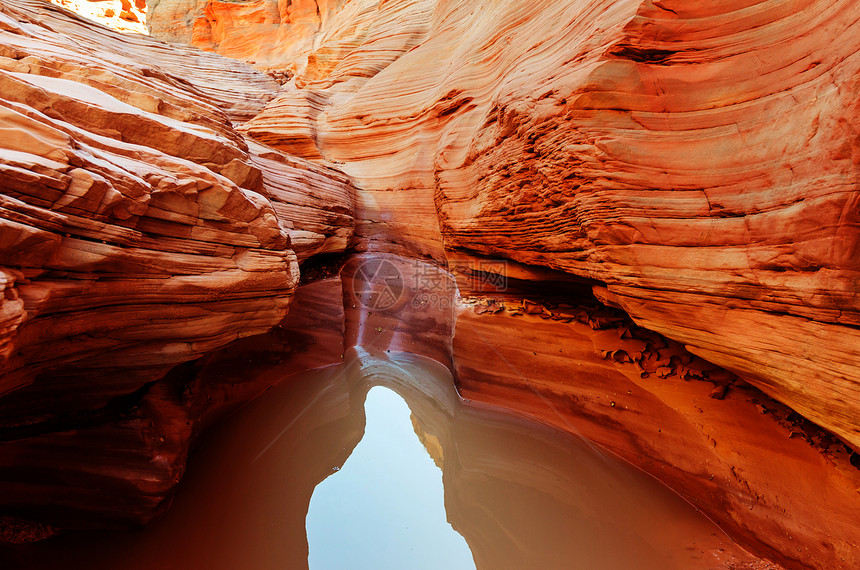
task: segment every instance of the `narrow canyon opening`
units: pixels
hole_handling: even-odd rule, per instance
[[[856,1],[511,0],[483,3],[460,0],[121,0],[3,0],[0,17],[0,566],[14,568],[497,568],[772,569],[860,567],[860,110],[860,29]]]

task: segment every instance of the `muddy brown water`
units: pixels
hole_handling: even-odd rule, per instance
[[[438,569],[481,568],[650,569],[727,567],[747,555],[702,514],[654,479],[582,439],[505,411],[460,400],[448,370],[430,359],[405,353],[379,358],[360,353],[347,364],[293,375],[208,434],[191,460],[172,507],[163,521],[141,531],[67,535],[29,550],[21,563],[30,568],[177,569],[278,569],[307,568]]]

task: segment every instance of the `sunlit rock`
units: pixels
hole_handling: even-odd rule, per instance
[[[62,7],[115,30],[126,33],[147,34],[146,17],[147,7],[146,0],[49,0],[54,4]]]

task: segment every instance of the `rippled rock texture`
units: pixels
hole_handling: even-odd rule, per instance
[[[124,36],[44,3],[24,0],[0,5],[0,289],[4,290],[0,310],[0,433],[3,506],[62,505],[75,517],[138,522],[150,520],[181,474],[193,422],[208,409],[188,394],[171,393],[170,383],[151,385],[175,365],[201,356],[238,339],[268,331],[284,318],[299,279],[299,262],[315,254],[344,251],[352,233],[352,186],[343,174],[247,140],[235,127],[259,112],[278,89],[276,81],[244,64],[189,47],[168,46],[144,36]]]
[[[486,5],[420,0],[413,2],[349,2],[323,23],[293,83],[243,128],[255,138],[292,153],[338,162],[362,184],[357,233],[372,245],[396,243],[422,255],[445,257],[438,244],[545,266],[600,281],[599,298],[628,312],[638,324],[686,344],[695,354],[738,374],[860,448],[860,334],[857,290],[860,211],[857,91],[860,87],[860,26],[854,1],[725,2],[635,1],[556,2],[523,0]]]

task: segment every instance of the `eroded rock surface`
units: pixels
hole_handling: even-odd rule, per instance
[[[507,268],[540,295],[549,294],[540,270],[561,272],[551,291],[620,308],[646,331],[555,317],[552,308],[524,301],[514,313],[488,301],[465,315],[413,304],[408,319],[363,307],[344,316],[345,346],[371,343],[380,351],[407,349],[417,333],[430,333],[432,357],[454,367],[466,393],[559,423],[558,417],[669,483],[746,542],[790,565],[856,564],[856,473],[839,442],[820,444],[785,410],[776,421],[777,404],[733,379],[737,375],[860,449],[860,304],[857,297],[858,264],[860,24],[854,2],[808,0],[683,3],[676,0],[558,2],[522,0],[495,3],[362,0],[228,3],[205,0],[151,0],[149,25],[154,35],[247,60],[270,74],[202,52],[97,29],[41,3],[14,0],[0,9],[2,110],[14,135],[2,138],[5,237],[0,347],[10,371],[2,380],[14,427],[48,425],[59,438],[80,414],[57,418],[51,409],[102,410],[176,364],[280,321],[297,281],[297,262],[354,245],[373,262],[398,254],[425,259],[400,275],[451,278],[437,268],[468,252],[520,262]],[[535,374],[476,373],[499,364],[477,341],[486,339],[517,369],[529,367]],[[145,398],[182,401],[165,380],[147,389]],[[169,491],[180,463],[167,462],[156,483]],[[362,300],[355,292],[355,266],[344,272],[344,299]],[[575,362],[590,370],[588,378],[554,376]],[[570,401],[570,409],[549,417],[535,406]],[[157,457],[158,436],[149,440],[138,458]],[[334,287],[330,281],[307,300],[314,307]],[[666,421],[673,436],[653,436],[654,424]],[[84,372],[97,380],[81,392],[77,376]],[[157,488],[150,507],[167,496]]]
[[[352,13],[377,10],[377,0],[255,0],[239,2],[211,2],[207,0],[149,0],[147,4],[149,12],[148,27],[153,36],[177,43],[191,44],[232,57],[250,60],[263,67],[295,70],[297,66],[303,68],[308,57],[323,39],[333,34],[350,40],[357,32],[356,26],[339,32],[330,23],[337,12],[344,9]]]
[[[506,2],[478,8],[473,3],[424,1],[377,4],[377,10],[358,10],[362,3],[349,3],[329,20],[330,30],[358,30],[347,43],[333,31],[326,35],[290,85],[243,129],[259,140],[296,154],[338,162],[360,182],[358,234],[369,249],[391,249],[392,242],[419,255],[444,258],[437,243],[561,270],[601,282],[600,298],[627,311],[639,324],[688,345],[693,352],[737,374],[859,447],[860,355],[858,280],[858,89],[860,85],[860,35],[854,2],[706,2],[693,5],[674,1]]]
[[[182,471],[194,421],[208,410],[205,400],[186,410],[168,381],[150,385],[178,364],[201,356],[240,338],[264,333],[283,320],[299,280],[299,262],[319,253],[343,252],[352,234],[352,185],[347,177],[331,168],[308,163],[246,139],[235,127],[261,110],[279,84],[244,64],[188,47],[172,47],[143,36],[126,36],[96,25],[47,4],[22,0],[0,5],[0,273],[4,295],[0,307],[0,440],[4,484],[0,499],[3,509],[41,510],[57,504],[58,518],[98,525],[98,521],[146,522],[161,511]],[[234,393],[233,405],[257,392]]]

